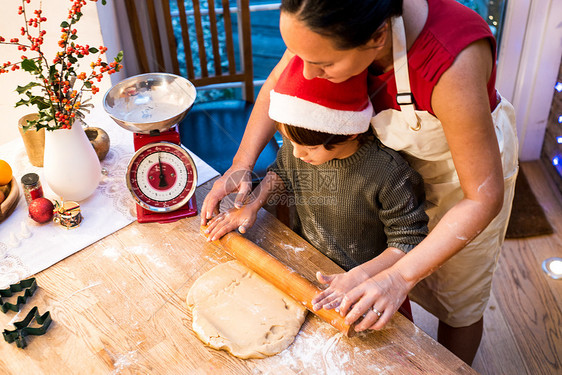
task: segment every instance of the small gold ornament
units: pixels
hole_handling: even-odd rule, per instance
[[[69,229],[75,228],[79,226],[83,219],[81,212],[80,206],[77,202],[71,201],[67,201],[62,203],[55,202],[54,218],[54,222],[57,223],[66,228]]]

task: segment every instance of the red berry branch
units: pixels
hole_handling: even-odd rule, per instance
[[[105,46],[92,47],[87,44],[83,45],[77,43],[78,36],[75,26],[82,16],[82,7],[87,4],[86,0],[69,0],[72,4],[67,17],[61,24],[61,36],[58,42],[60,49],[50,64],[42,49],[46,32],[42,28],[42,23],[48,20],[42,14],[41,8],[33,11],[33,17],[28,17],[26,6],[31,0],[22,0],[22,4],[18,9],[18,14],[24,18],[24,26],[19,30],[22,38],[16,37],[7,39],[0,35],[0,44],[16,46],[19,51],[34,53],[35,57],[29,57],[22,53],[20,61],[14,62],[8,61],[0,64],[0,74],[21,69],[35,76],[35,80],[23,86],[18,86],[16,90],[23,98],[16,103],[16,107],[24,105],[37,107],[39,114],[38,120],[29,122],[25,129],[30,127],[43,128],[50,130],[71,128],[76,118],[84,119],[85,114],[94,105],[86,103],[91,99],[82,100],[84,92],[98,93],[100,90],[93,82],[100,82],[104,75],[109,75],[119,71],[122,67],[123,52],[119,52],[111,63],[103,62],[101,57],[107,50]],[[86,56],[98,54],[98,59],[90,64],[91,72],[79,71],[79,60]],[[106,0],[101,0],[104,5]]]

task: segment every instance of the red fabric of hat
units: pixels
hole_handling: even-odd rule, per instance
[[[269,116],[277,122],[332,134],[356,134],[363,133],[368,129],[373,112],[367,89],[367,70],[340,83],[334,83],[326,79],[316,78],[309,80],[303,76],[304,62],[296,55],[282,73],[275,87],[270,93],[270,99]]]

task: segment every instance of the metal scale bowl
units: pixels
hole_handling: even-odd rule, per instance
[[[106,94],[103,101],[105,110],[118,125],[134,133],[134,144],[135,152],[129,164],[126,175],[127,185],[137,205],[137,217],[139,222],[169,222],[197,214],[194,192],[197,185],[197,170],[193,160],[185,148],[181,145],[177,125],[186,115],[191,108],[196,98],[196,89],[190,81],[182,77],[166,73],[149,73],[130,77],[113,86]]]

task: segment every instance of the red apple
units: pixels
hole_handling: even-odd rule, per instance
[[[43,197],[37,198],[30,202],[28,209],[29,209],[29,214],[31,218],[35,221],[39,223],[44,223],[51,220],[53,216],[54,205],[49,199]]]

